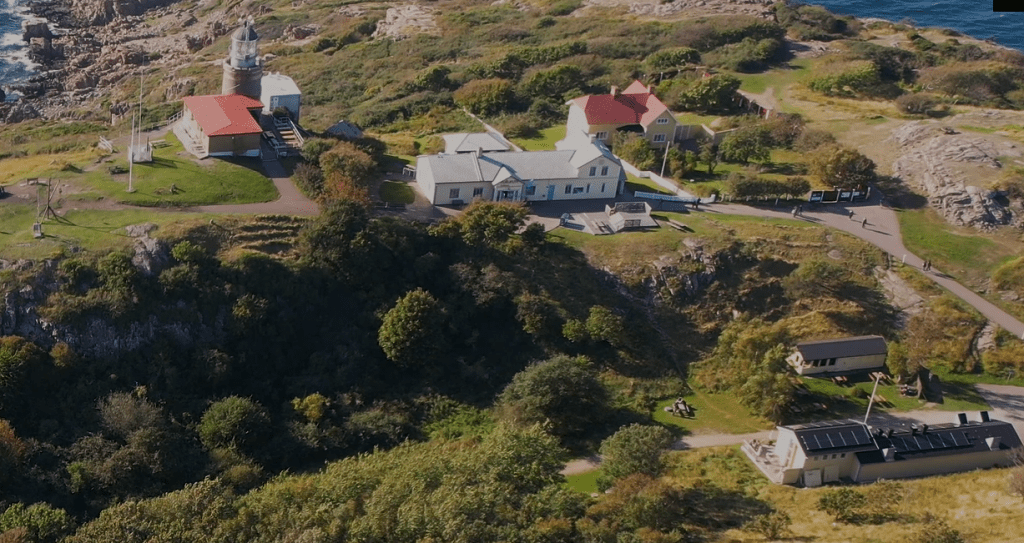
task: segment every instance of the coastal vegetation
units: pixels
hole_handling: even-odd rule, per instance
[[[864,383],[848,387],[788,374],[784,359],[794,341],[878,333],[890,343],[890,372],[910,378],[926,366],[946,382],[944,410],[984,409],[974,382],[1020,383],[1021,342],[1002,331],[983,354],[974,348],[985,319],[877,249],[847,235],[801,221],[655,210],[656,219],[685,222],[690,233],[666,229],[596,237],[572,231],[524,228],[527,208],[479,202],[432,226],[372,214],[370,202],[412,203],[410,187],[380,180],[382,170],[438,147],[438,133],[479,129],[463,108],[499,127],[526,149],[549,149],[564,136],[565,100],[643,79],[688,122],[734,131],[717,145],[702,140],[665,156],[666,173],[691,191],[753,202],[798,196],[811,188],[872,182],[884,168],[847,133],[896,119],[945,116],[974,105],[1021,108],[1020,56],[936,38],[934,32],[900,32],[907,48],[876,43],[895,27],[836,16],[816,7],[778,4],[772,21],[746,15],[622,20],[621,10],[565,1],[523,8],[472,1],[433,14],[439,29],[394,40],[373,35],[387,12],[378,4],[296,6],[273,0],[257,19],[270,69],[293,76],[304,91],[303,123],[317,133],[342,117],[359,123],[372,135],[356,141],[312,137],[289,169],[297,186],[325,210],[317,219],[66,208],[99,198],[140,205],[182,205],[273,200],[273,184],[246,164],[193,162],[170,136],[151,167],[137,167],[139,192],[123,194],[123,176],[93,144],[108,129],[105,111],[64,123],[30,121],[1,130],[3,184],[52,173],[75,188],[40,241],[31,238],[31,205],[0,202],[0,311],[0,540],[5,541],[643,541],[674,542],[777,538],[902,541],[966,534],[978,541],[1007,541],[1019,511],[1005,470],[870,486],[852,493],[773,487],[733,448],[663,453],[672,440],[687,434],[756,432],[777,423],[862,414],[869,391]],[[908,247],[955,274],[1023,295],[1019,239],[938,227],[937,218],[906,204],[900,214]],[[174,73],[197,94],[219,91],[219,73],[209,67],[226,52],[222,36]],[[925,310],[903,321],[878,279],[890,270],[921,293]],[[782,102],[767,122],[734,104],[737,88]],[[620,155],[656,169],[662,163],[643,139],[623,137],[614,144]],[[596,453],[610,460],[600,473],[562,477],[567,458]],[[790,57],[788,42],[827,41],[828,56]],[[881,389],[892,410],[927,408],[922,399],[900,397],[894,385]],[[171,77],[148,88],[145,99],[160,103],[175,95]],[[304,44],[288,37],[287,27],[323,22]],[[698,415],[681,419],[664,409],[683,397]],[[124,228],[153,222],[148,245]],[[123,86],[111,100],[134,99],[139,87]],[[161,105],[148,113],[154,123],[177,109]],[[630,178],[630,186],[659,191],[649,179]],[[812,416],[797,407],[817,404],[825,409]]]

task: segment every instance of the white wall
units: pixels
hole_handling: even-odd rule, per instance
[[[903,478],[952,473],[988,468],[995,466],[1010,466],[1008,451],[982,451],[977,453],[959,454],[933,457],[866,464],[857,464],[854,480],[858,482],[871,482],[882,478],[886,479]]]
[[[842,372],[871,369],[877,369],[885,366],[886,354],[877,354],[855,357],[841,358],[837,358],[835,365],[825,365],[816,367],[812,367],[803,365],[804,361],[801,356],[794,357],[790,357],[795,368],[798,374],[805,375],[829,372]]]

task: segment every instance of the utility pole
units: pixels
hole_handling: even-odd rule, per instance
[[[665,150],[663,157],[663,162],[661,168],[660,174],[659,175],[663,177],[667,161],[667,156],[670,146],[670,142],[666,137]],[[674,138],[674,133],[673,136]]]
[[[876,375],[876,377],[874,385],[865,416],[864,421],[865,426],[870,414],[871,408],[873,404],[876,394],[880,379],[881,375]]]
[[[132,127],[129,149],[128,151],[129,169],[129,175],[127,192],[131,193],[134,192],[132,184],[134,157],[133,158],[135,143],[135,114],[133,110]]]

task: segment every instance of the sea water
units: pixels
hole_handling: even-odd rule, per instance
[[[1024,51],[1024,13],[994,13],[992,0],[818,0],[805,3],[822,5],[834,13],[884,19],[896,22],[906,19],[912,20],[915,26],[949,28],[975,38],[992,40],[1001,45]]]
[[[22,38],[21,23],[29,14],[23,0],[0,0],[0,85],[6,85],[26,79],[32,75],[36,67],[30,60],[28,56],[28,44]]]

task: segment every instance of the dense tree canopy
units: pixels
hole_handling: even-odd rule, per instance
[[[603,422],[609,411],[609,394],[586,359],[559,356],[549,360],[535,364],[517,374],[502,393],[498,401],[508,418],[527,423],[540,423],[548,425],[554,435],[576,437],[583,435],[590,428]]]

